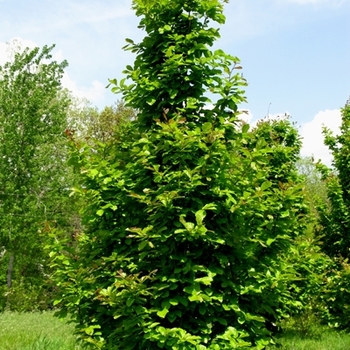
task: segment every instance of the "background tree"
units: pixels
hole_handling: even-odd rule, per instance
[[[334,170],[328,169],[320,164],[318,167],[322,172],[324,181],[326,182],[328,199],[330,203],[330,211],[326,204],[320,210],[322,229],[320,233],[324,242],[323,247],[326,253],[333,257],[350,258],[350,253],[349,249],[350,241],[349,231],[350,225],[350,215],[349,211],[350,205],[350,197],[349,192],[350,188],[349,171],[350,157],[349,152],[350,142],[349,144],[350,126],[350,106],[346,105],[342,110],[342,124],[340,130],[340,135],[336,136],[329,130],[325,129],[325,143],[329,148],[334,158],[333,163]]]
[[[100,112],[97,107],[92,106],[88,100],[83,99],[79,99],[72,97],[73,102],[70,107],[68,119],[69,128],[73,133],[76,140],[80,140],[90,145],[94,144],[97,142],[107,144],[114,141],[119,133],[122,126],[132,120],[136,119],[136,110],[129,107],[126,107],[124,101],[117,101],[114,105],[104,107]]]
[[[349,284],[350,286],[350,268],[348,261],[350,254],[350,237],[349,233],[350,225],[350,197],[349,193],[350,187],[349,173],[350,165],[350,105],[347,103],[341,111],[342,115],[342,122],[339,135],[334,135],[330,130],[324,129],[325,139],[325,143],[329,148],[333,156],[333,169],[328,168],[322,164],[318,164],[318,168],[321,172],[326,185],[328,201],[318,206],[319,222],[320,226],[318,232],[322,245],[323,251],[331,257],[333,261],[333,266],[328,270],[327,282],[324,289],[323,299],[325,304],[324,315],[327,322],[339,327],[349,329],[350,327],[350,315],[348,306],[350,301]]]
[[[298,171],[304,179],[304,183],[306,196],[310,206],[311,211],[314,216],[318,217],[319,212],[318,211],[319,206],[329,207],[329,201],[327,195],[327,190],[326,183],[322,177],[322,175],[318,169],[318,165],[314,161],[313,157],[303,157],[297,160],[296,164]],[[314,229],[317,230],[317,228]]]
[[[63,92],[60,81],[67,62],[57,63],[50,58],[53,46],[41,48],[27,49],[14,51],[12,60],[0,67],[0,207],[0,244],[3,254],[2,261],[8,261],[7,288],[13,287],[13,280],[19,281],[24,278],[30,285],[36,277],[41,278],[45,273],[43,246],[47,232],[42,229],[45,221],[63,221],[61,201],[56,200],[67,194],[67,177],[62,165],[67,156],[63,133],[67,124],[67,108],[69,104],[68,96]]]

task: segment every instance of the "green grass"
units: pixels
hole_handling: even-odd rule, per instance
[[[301,318],[292,319],[284,324],[284,331],[278,336],[276,336],[277,346],[267,348],[267,350],[350,350],[350,334],[348,333],[333,329],[324,325],[320,325],[318,321],[314,316],[309,319]]]
[[[269,350],[275,349],[292,350],[350,350],[350,335],[332,330],[331,330],[326,327],[320,327],[320,332],[322,329],[322,333],[312,336],[301,336],[299,332],[286,332],[278,339],[280,343],[281,347],[268,347]]]
[[[21,314],[6,312],[0,315],[0,350],[82,350],[83,346],[75,341],[73,325],[62,322],[53,316],[53,312],[35,313],[25,313]],[[266,350],[350,350],[350,334],[344,332],[340,332],[318,324],[317,319],[307,319],[294,319],[284,324],[285,331],[277,337],[280,347],[270,347]]]
[[[24,313],[20,314],[16,313],[5,312],[0,315],[0,350],[79,350],[84,348],[78,342],[77,344],[73,335],[74,329],[73,325],[65,323],[54,317],[52,312],[36,313]]]

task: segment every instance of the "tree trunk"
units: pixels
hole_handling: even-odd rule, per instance
[[[10,253],[9,261],[8,265],[7,280],[7,287],[9,290],[12,286],[12,276],[14,261],[14,253]]]

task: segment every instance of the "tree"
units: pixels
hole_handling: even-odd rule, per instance
[[[17,272],[17,279],[30,276],[42,276],[43,260],[43,240],[45,236],[45,231],[39,229],[45,221],[54,221],[58,214],[54,209],[53,197],[57,198],[67,191],[62,163],[67,156],[66,149],[63,145],[63,132],[66,126],[66,116],[69,99],[62,89],[60,81],[67,62],[58,63],[51,60],[51,53],[54,46],[49,47],[45,46],[41,49],[37,48],[33,49],[15,50],[12,61],[5,63],[0,69],[0,219],[1,223],[0,236],[0,245],[8,262],[7,287],[11,288],[13,280],[13,270]],[[57,202],[56,207],[60,206]],[[16,269],[16,260],[18,265]]]
[[[136,111],[130,107],[126,107],[124,101],[119,101],[111,106],[106,106],[101,112],[97,108],[92,106],[88,100],[72,98],[73,102],[69,111],[69,129],[73,133],[76,140],[78,139],[90,145],[93,145],[97,142],[106,144],[113,142],[123,125],[136,118]]]
[[[349,192],[350,188],[349,173],[349,149],[350,145],[349,141],[350,129],[350,106],[346,105],[342,110],[342,124],[340,129],[341,134],[336,136],[328,129],[324,129],[325,139],[325,143],[329,148],[334,158],[333,163],[334,171],[320,164],[317,166],[321,172],[326,183],[329,204],[325,203],[319,207],[320,221],[322,228],[319,233],[324,243],[323,248],[328,255],[334,258],[336,257],[346,259],[350,257],[349,249],[350,239],[348,234],[350,226],[350,197]]]
[[[81,172],[81,187],[76,189],[88,202],[83,214],[86,231],[79,238],[76,249],[58,241],[53,247],[52,256],[56,280],[61,289],[61,315],[71,313],[82,337],[104,349],[227,349],[252,347],[263,350],[271,341],[270,325],[300,306],[300,301],[294,301],[290,283],[297,278],[297,272],[280,257],[291,251],[293,239],[305,229],[306,206],[294,163],[300,148],[300,139],[288,122],[265,124],[252,131],[239,120],[238,104],[245,100],[241,87],[247,83],[235,70],[240,68],[238,59],[219,50],[212,52],[209,48],[219,36],[218,30],[209,26],[215,22],[224,23],[223,2],[216,0],[147,0],[139,0],[132,3],[147,35],[139,45],[129,39],[127,48],[138,53],[133,67],[127,66],[127,77],[132,81],[128,86],[124,80],[112,88],[124,94],[125,101],[138,112],[136,120],[126,126],[102,158],[99,150],[92,158],[90,148],[71,137],[73,151],[71,161]],[[207,90],[220,95],[212,109],[205,109],[209,99],[204,96]],[[279,171],[280,162],[288,164]]]
[[[321,173],[318,169],[318,164],[314,162],[313,157],[303,157],[298,160],[296,164],[298,171],[302,176],[304,178],[305,190],[309,204],[310,204],[311,211],[317,218],[319,213],[317,209],[320,205],[325,207],[329,206],[329,202],[327,196],[327,192],[326,183],[322,177]]]
[[[327,322],[335,326],[345,329],[350,329],[349,315],[350,316],[348,307],[350,299],[349,287],[350,283],[350,267],[348,261],[350,255],[349,250],[350,238],[349,234],[350,224],[350,197],[349,193],[350,187],[349,175],[350,165],[349,146],[350,148],[350,105],[347,103],[341,111],[342,115],[342,122],[340,130],[340,135],[335,135],[328,129],[324,129],[325,143],[329,148],[333,156],[333,170],[320,163],[317,165],[320,171],[326,184],[327,202],[318,206],[319,222],[320,227],[317,233],[322,243],[322,250],[333,260],[333,264],[328,272],[327,282],[324,288],[324,292],[323,299],[325,304],[324,315]]]

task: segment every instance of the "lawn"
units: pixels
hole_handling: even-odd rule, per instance
[[[76,343],[73,334],[74,329],[73,325],[65,323],[54,317],[52,312],[36,313],[25,313],[21,314],[7,312],[0,315],[0,350],[83,350],[82,344]],[[281,346],[270,347],[266,350],[275,350],[279,349],[288,350],[350,350],[350,334],[334,330],[327,327],[318,325],[317,322],[312,323],[308,323],[307,327],[301,327],[300,323],[296,322],[289,322],[286,326],[286,330],[277,339]]]
[[[0,315],[0,350],[79,350],[84,348],[80,345],[76,343],[73,334],[74,329],[73,325],[65,323],[54,317],[52,312],[36,313],[22,313],[22,314],[6,312]]]
[[[268,348],[267,350],[281,350],[279,349],[288,350],[350,350],[350,334],[345,332],[330,328],[325,325],[320,325],[318,320],[315,316],[307,317],[295,318],[283,323],[282,323],[284,331],[279,335],[275,336],[278,346]]]
[[[281,349],[286,350],[350,350],[350,335],[345,333],[335,331],[330,329],[326,327],[319,327],[319,333],[312,335],[303,335],[298,332],[286,332],[278,339],[280,343],[281,347],[268,347],[268,350],[277,350]]]

